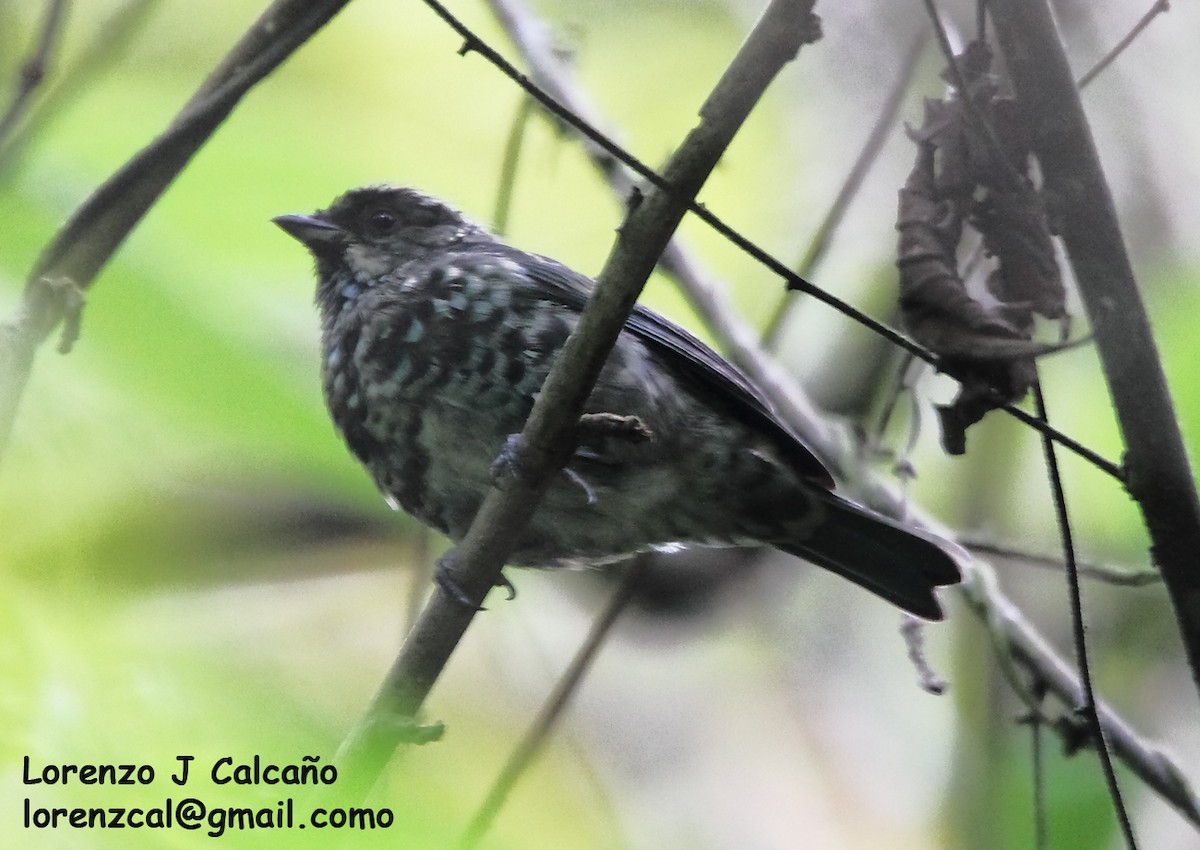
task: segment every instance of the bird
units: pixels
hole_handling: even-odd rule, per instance
[[[521,429],[553,363],[578,321],[595,283],[564,264],[504,243],[449,204],[412,188],[376,185],[351,189],[316,213],[280,215],[271,220],[306,247],[315,261],[323,394],[336,429],[390,503],[457,542],[464,537],[495,476],[495,463]],[[509,557],[511,567],[599,567],[648,551],[670,552],[686,547],[770,546],[837,573],[913,615],[934,621],[943,615],[934,589],[961,581],[962,550],[949,541],[885,517],[836,494],[832,474],[744,374],[689,332],[640,304],[632,309],[586,403],[574,450],[547,490]]]

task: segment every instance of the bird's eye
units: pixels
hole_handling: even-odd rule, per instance
[[[395,229],[398,220],[395,213],[387,209],[377,209],[369,214],[366,219],[367,227],[371,235],[378,237],[389,235]]]

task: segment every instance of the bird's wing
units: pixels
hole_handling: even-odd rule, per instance
[[[757,388],[747,377],[701,341],[669,320],[640,305],[636,305],[625,325],[625,331],[634,335],[670,369],[687,381],[693,390],[746,424],[770,435],[797,471],[824,487],[833,488],[834,480],[828,470],[791,428],[781,421]],[[593,288],[592,281],[556,261],[496,243],[485,252],[519,262],[530,276],[538,282],[547,296],[576,311],[582,310]]]

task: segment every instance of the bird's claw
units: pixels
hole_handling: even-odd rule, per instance
[[[585,479],[570,467],[567,467],[562,470],[568,480],[582,489],[585,495],[587,505],[591,506],[595,504],[597,500],[595,492]]]
[[[514,480],[522,482],[528,481],[529,476],[525,468],[521,454],[522,450],[521,436],[518,432],[508,435],[503,446],[491,465],[490,472],[493,481],[498,488],[506,490],[506,483]]]

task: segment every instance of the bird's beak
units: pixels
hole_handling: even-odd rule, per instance
[[[321,218],[311,215],[289,214],[275,217],[271,220],[287,233],[314,251],[333,246],[345,241],[345,232],[339,227]]]

